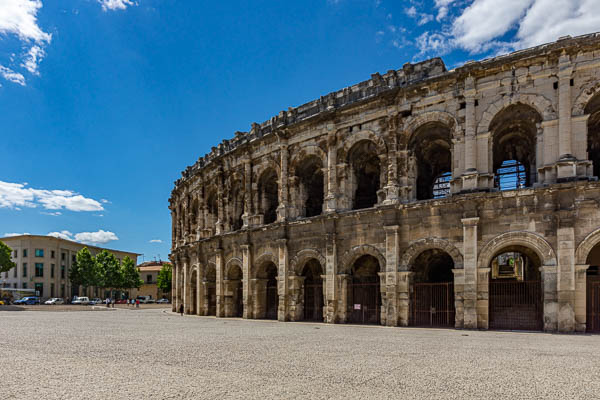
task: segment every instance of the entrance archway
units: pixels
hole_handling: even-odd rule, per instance
[[[451,256],[446,252],[440,249],[433,248],[424,251],[415,258],[412,267],[414,273],[410,307],[410,317],[409,324],[413,326],[455,327],[454,277],[453,272],[454,262]]]
[[[541,262],[537,254],[526,246],[512,245],[503,248],[495,254],[489,265],[491,269],[489,281],[489,328],[507,330],[543,330],[543,291],[540,273]]]
[[[378,192],[380,188],[381,163],[377,151],[377,147],[375,143],[369,140],[362,140],[354,145],[349,152],[349,163],[351,167],[351,185],[353,200],[352,209],[361,209],[374,207],[378,201]]]
[[[382,302],[380,291],[380,279],[379,275],[380,269],[379,261],[374,256],[368,255],[363,255],[356,260],[352,266],[350,279],[347,286],[348,322],[360,324],[380,324],[380,315]]]
[[[303,289],[304,287],[303,306],[303,319],[306,321],[314,321],[323,322],[323,311],[324,301],[323,296],[322,267],[318,260],[313,258],[307,261],[303,269],[302,274],[304,278]]]
[[[216,271],[215,266],[211,264],[207,269],[205,279],[205,291],[206,295],[205,300],[206,315],[212,316],[216,316]]]
[[[586,262],[589,266],[586,275],[586,332],[600,333],[600,244],[597,244],[588,254]]]
[[[194,269],[191,275],[190,285],[191,291],[191,303],[189,309],[191,314],[195,315],[198,314],[198,306],[197,308],[198,300],[198,292],[197,288],[198,284],[198,275],[197,270]]]
[[[228,290],[228,298],[226,298],[226,310],[227,316],[236,317],[243,317],[243,296],[242,273],[241,268],[237,265],[232,265],[227,272],[226,283]]]
[[[257,275],[258,281],[258,294],[257,298],[259,307],[257,318],[270,319],[277,319],[279,298],[278,299],[277,280],[278,273],[277,266],[271,261],[266,261],[261,267]]]

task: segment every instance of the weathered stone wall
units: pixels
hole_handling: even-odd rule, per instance
[[[593,35],[570,39],[446,71],[441,60],[435,59],[385,74],[288,111],[225,142],[184,172],[170,198],[173,226],[172,258],[175,268],[174,310],[182,303],[187,311],[206,316],[211,310],[209,288],[213,284],[217,316],[235,315],[235,279],[228,278],[230,266],[241,268],[245,319],[265,316],[267,284],[266,266],[273,264],[277,270],[278,320],[302,319],[304,287],[303,267],[308,260],[317,260],[323,273],[323,321],[344,322],[348,320],[347,290],[354,263],[365,254],[377,260],[381,299],[381,324],[408,326],[415,260],[424,250],[437,249],[450,255],[453,262],[456,327],[487,329],[488,324],[490,260],[511,245],[528,248],[539,260],[543,292],[543,324],[545,331],[585,331],[585,275],[587,255],[600,240],[599,183],[593,173],[593,160],[588,159],[588,138],[600,132],[588,132],[587,118],[599,111],[588,107],[600,91],[600,37]],[[523,169],[523,188],[503,191],[499,177],[503,160],[516,160]],[[448,194],[432,199],[440,173],[449,173]],[[307,210],[322,208],[320,215],[307,217]],[[207,280],[207,269],[214,268],[216,281]]]

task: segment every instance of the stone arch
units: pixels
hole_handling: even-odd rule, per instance
[[[353,263],[359,258],[364,255],[370,255],[374,257],[378,260],[379,264],[380,271],[382,272],[386,270],[386,262],[385,258],[380,250],[374,246],[365,244],[356,246],[345,252],[341,259],[341,267],[340,271],[343,273],[348,273],[351,271]]]
[[[364,140],[368,140],[374,143],[377,149],[377,152],[380,157],[383,156],[387,157],[387,146],[383,138],[379,136],[370,130],[363,130],[358,132],[353,133],[338,141],[340,145],[337,150],[342,152],[338,157],[338,162],[346,162],[350,151],[354,145]]]
[[[540,259],[542,266],[557,266],[556,254],[550,244],[541,236],[535,233],[523,231],[513,231],[501,234],[493,238],[484,245],[479,253],[478,260],[478,268],[487,268],[495,255],[504,248],[512,245],[523,246],[533,250]]]
[[[590,233],[581,241],[576,250],[575,255],[575,264],[586,264],[588,255],[593,248],[600,243],[600,227]]]
[[[281,177],[280,165],[275,159],[270,156],[264,156],[260,161],[256,163],[256,166],[254,172],[254,177],[253,182],[258,182],[265,171],[269,169],[273,169],[277,175],[278,183]]]
[[[444,239],[436,238],[424,238],[426,239],[421,239],[414,242],[406,249],[401,257],[399,265],[399,271],[409,271],[412,264],[417,256],[426,250],[435,249],[442,250],[449,254],[454,262],[454,269],[463,269],[464,267],[463,256],[459,249],[450,242]]]
[[[600,82],[594,81],[588,83],[582,87],[578,95],[573,104],[572,111],[572,116],[579,116],[584,115],[584,111],[587,105],[592,98],[600,92]]]
[[[232,258],[228,260],[225,266],[225,272],[224,276],[226,277],[230,276],[230,272],[232,268],[239,267],[243,272],[243,264],[242,260],[236,257],[232,257]]]
[[[252,278],[256,278],[264,265],[269,262],[273,263],[274,265],[278,267],[278,258],[273,253],[269,252],[263,253],[253,261],[253,265]]]
[[[460,135],[460,127],[454,115],[443,111],[430,111],[415,115],[414,115],[405,120],[404,126],[404,130],[407,134],[402,144],[403,147],[406,147],[415,133],[422,126],[428,123],[432,123],[433,122],[442,124],[448,127],[452,133],[453,139]]]
[[[303,249],[298,252],[290,262],[289,275],[292,276],[297,275],[297,276],[301,275],[303,266],[308,260],[312,259],[316,259],[321,265],[324,272],[325,269],[326,260],[318,250],[314,249]]]
[[[516,94],[512,96],[503,96],[488,106],[488,107],[484,112],[481,120],[478,125],[477,130],[477,134],[485,133],[489,131],[490,124],[495,116],[501,111],[508,106],[520,103],[534,108],[542,117],[542,121],[554,120],[558,118],[551,101],[544,96],[531,94]]]
[[[311,156],[314,156],[321,160],[323,168],[327,168],[327,155],[319,146],[315,145],[307,145],[301,147],[295,151],[290,163],[289,174],[290,176],[294,176],[299,165],[307,158]]]

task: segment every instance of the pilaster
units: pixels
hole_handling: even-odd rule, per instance
[[[572,225],[572,221],[567,221],[568,226],[562,226],[557,229],[557,249],[558,267],[557,284],[558,306],[558,330],[561,332],[573,332],[575,329],[575,250],[574,229]]]
[[[575,331],[582,333],[586,331],[587,317],[587,271],[590,265],[584,264],[577,264],[575,267]]]
[[[454,276],[454,288],[455,310],[455,328],[460,329],[464,327],[464,300],[463,296],[464,292],[464,269],[452,269]]]
[[[215,256],[216,272],[216,317],[225,317],[225,301],[224,278],[224,268],[223,251],[220,247],[216,252]]]
[[[288,202],[288,160],[289,156],[288,147],[288,142],[286,137],[280,136],[280,169],[281,167],[280,175],[279,204],[277,210],[277,220],[282,221],[286,220],[287,216]]]
[[[385,315],[385,322],[387,326],[398,326],[397,297],[397,275],[399,256],[399,246],[400,237],[399,226],[385,226],[386,240],[386,268],[385,275],[383,280],[386,286],[384,291],[381,292],[385,294],[385,301],[383,302]]]
[[[475,329],[479,327],[478,316],[478,304],[479,300],[478,295],[478,285],[477,256],[478,252],[477,247],[477,242],[478,238],[477,229],[479,217],[460,219],[463,224],[463,248],[464,270],[463,304],[464,308],[464,328],[471,329]]]
[[[278,294],[279,298],[278,309],[278,321],[285,321],[289,320],[288,313],[288,267],[289,261],[287,243],[287,239],[280,239],[276,242],[278,243],[279,253],[278,259],[279,263],[278,268]]]
[[[250,282],[250,276],[252,263],[252,259],[251,245],[245,244],[240,246],[242,250],[242,273],[243,277],[242,281],[243,289],[243,318],[249,319],[254,317],[253,312],[252,295],[251,297],[252,288]]]
[[[325,282],[325,308],[326,306],[325,322],[329,323],[333,323],[337,322],[337,306],[338,294],[336,289],[337,263],[337,246],[335,233],[327,234],[326,245],[326,252],[325,259],[326,257],[325,273],[326,277]]]

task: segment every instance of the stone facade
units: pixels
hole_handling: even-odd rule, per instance
[[[515,280],[531,280],[536,286],[526,291],[528,295],[539,290],[539,326],[543,331],[586,331],[586,281],[588,265],[598,265],[593,249],[600,241],[600,184],[597,180],[600,163],[600,35],[595,34],[574,38],[561,38],[557,42],[447,70],[440,58],[406,65],[301,106],[282,112],[262,124],[254,123],[250,132],[238,132],[183,172],[169,199],[172,218],[173,310],[183,305],[186,313],[251,318],[275,317],[281,321],[298,321],[314,315],[328,323],[368,321],[396,327],[416,324],[416,283],[439,282],[436,267],[448,268],[453,313],[451,327],[475,329],[498,327],[498,321],[525,311],[516,303],[502,316],[495,282],[502,254],[511,252],[510,267],[528,271]],[[375,304],[357,297],[377,295]],[[375,305],[377,316],[365,316]],[[308,292],[315,303],[305,304]]]

